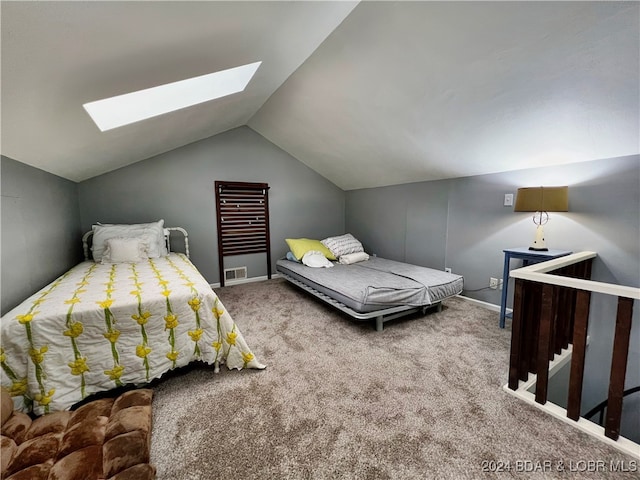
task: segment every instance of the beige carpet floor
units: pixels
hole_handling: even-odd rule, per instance
[[[165,378],[155,386],[151,458],[161,480],[269,479],[353,479],[600,478],[639,479],[639,472],[611,472],[612,463],[634,471],[633,459],[503,392],[502,386],[507,380],[510,330],[498,328],[498,314],[456,298],[448,299],[442,312],[388,322],[383,332],[376,332],[371,324],[355,322],[278,278],[268,281],[221,288],[217,292],[259,360],[268,365],[266,370],[227,371],[215,375],[209,366],[197,366]],[[587,462],[601,462],[590,470]]]

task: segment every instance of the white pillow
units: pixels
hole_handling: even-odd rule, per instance
[[[322,252],[318,251],[311,250],[304,254],[301,261],[304,265],[315,268],[329,268],[334,266],[332,262],[328,260]]]
[[[99,224],[93,225],[93,238],[92,249],[94,262],[100,263],[106,247],[105,242],[111,238],[143,238],[148,246],[147,254],[149,258],[156,258],[168,255],[164,234],[164,219],[158,221],[144,224]]]
[[[137,263],[148,259],[147,250],[147,242],[142,238],[131,237],[133,238],[114,237],[116,238],[110,238],[105,242],[106,246],[101,261],[103,264],[126,263]]]
[[[353,253],[364,252],[364,249],[361,243],[349,233],[343,235],[334,237],[328,237],[320,242],[327,247],[333,254],[337,258],[343,255],[347,255]]]
[[[343,255],[339,257],[339,263],[341,264],[348,265],[368,260],[370,256],[364,252],[355,252],[355,253]]]

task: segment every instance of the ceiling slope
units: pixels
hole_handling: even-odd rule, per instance
[[[358,2],[1,2],[2,50],[2,154],[22,162],[75,181],[80,181],[245,124],[279,86],[291,75],[350,12]],[[264,62],[244,92],[102,133],[82,108],[84,103],[180,80],[250,63],[256,61]]]
[[[635,154],[640,153],[639,95],[640,5],[636,2],[362,2],[249,121],[249,126],[345,190],[488,173]]]
[[[632,2],[205,2],[1,2],[2,31],[2,154],[77,182],[245,124],[345,190],[488,173],[639,153],[640,133],[640,3]],[[102,133],[81,107],[84,103],[257,61],[264,62],[244,92]]]

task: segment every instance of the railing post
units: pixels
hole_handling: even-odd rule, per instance
[[[608,397],[608,404],[605,425],[605,435],[613,440],[617,440],[619,436],[622,411],[622,402],[626,372],[631,326],[633,307],[633,299],[622,297],[618,297],[618,303],[611,369]]]
[[[569,384],[569,389],[567,409],[567,416],[573,420],[578,422],[580,415],[586,348],[591,292],[582,290],[578,290],[576,295],[573,337],[573,348]]]

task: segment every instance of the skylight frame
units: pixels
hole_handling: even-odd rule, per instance
[[[253,63],[141,90],[83,104],[84,108],[102,132],[189,107],[243,91],[253,77],[262,62],[258,61]]]

